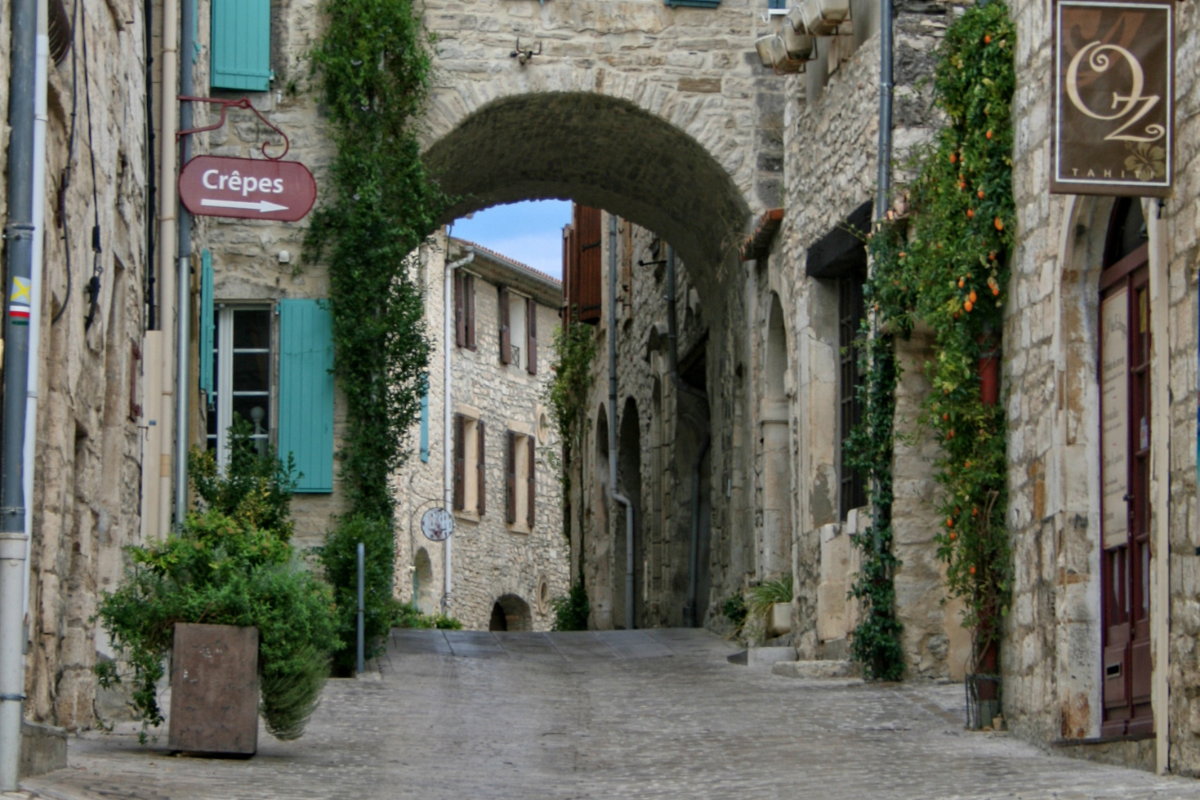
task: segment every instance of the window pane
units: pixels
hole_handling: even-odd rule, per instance
[[[269,388],[269,372],[270,360],[269,353],[244,353],[234,352],[233,357],[233,391],[235,395],[244,392],[267,392]]]
[[[250,310],[234,310],[234,349],[268,349],[270,345],[270,319],[271,313],[269,309],[254,309]]]
[[[254,435],[266,435],[269,431],[269,407],[268,396],[256,396],[244,397],[234,396],[233,401],[233,413],[252,423]]]

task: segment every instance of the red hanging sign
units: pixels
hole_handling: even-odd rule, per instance
[[[181,202],[192,215],[293,222],[300,220],[311,210],[316,198],[316,184],[311,172],[302,164],[295,162],[209,156],[199,156],[189,161],[181,172],[178,184]]]

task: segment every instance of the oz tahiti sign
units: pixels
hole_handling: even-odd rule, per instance
[[[299,221],[310,211],[316,199],[316,186],[312,175],[304,165],[297,162],[208,156],[198,156],[187,163],[179,177],[179,193],[183,205],[194,215],[282,221]]]
[[[1145,196],[1169,196],[1173,174],[1174,2],[1056,0],[1054,11],[1054,136],[1051,193]]]

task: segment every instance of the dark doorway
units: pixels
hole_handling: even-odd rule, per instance
[[[1139,199],[1118,202],[1114,213],[1105,268],[1100,278],[1100,375],[1101,416],[1103,680],[1104,712],[1102,736],[1149,734],[1155,729],[1151,701],[1152,656],[1150,642],[1150,487],[1151,413],[1150,357],[1151,353],[1148,253]]]
[[[641,474],[640,420],[636,403],[632,397],[626,401],[620,420],[618,447],[618,479],[621,492],[631,502],[633,510],[633,628],[642,627],[645,604],[644,580],[645,576],[645,557],[642,531]],[[626,531],[623,518],[616,528],[615,550],[617,554],[616,563],[619,586],[614,586],[614,597],[618,591],[624,599],[625,593],[627,546]],[[624,624],[624,614],[614,622]]]
[[[491,613],[489,624],[489,631],[508,631],[507,618],[501,605],[497,602],[493,606]]]

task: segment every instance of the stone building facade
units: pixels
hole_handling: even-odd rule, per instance
[[[421,423],[413,432],[414,453],[393,479],[397,504],[396,595],[428,613],[447,612],[473,630],[548,630],[553,623],[552,600],[565,595],[569,587],[569,546],[563,535],[559,443],[545,406],[562,285],[553,278],[472,243],[449,237],[442,231],[420,250],[419,276],[425,295],[425,319],[433,345]],[[449,508],[455,517],[451,545],[451,594],[445,606],[445,544],[427,539],[422,530],[422,516],[433,508]],[[450,343],[444,340],[444,274],[447,261],[455,265]],[[445,431],[444,361],[447,344],[451,353],[451,427]],[[453,461],[449,486],[444,482],[447,433]],[[502,345],[508,345],[508,357],[502,358]]]

